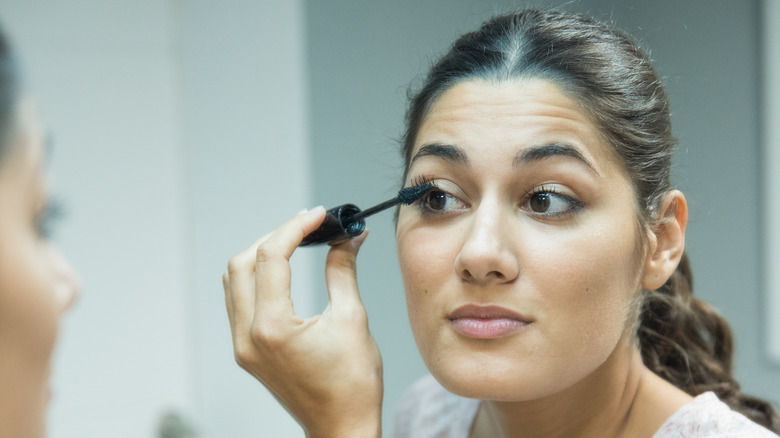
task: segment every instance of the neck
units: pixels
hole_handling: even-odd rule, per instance
[[[539,400],[516,402],[482,401],[470,435],[475,438],[488,437],[575,437],[582,438],[612,436],[651,437],[669,416],[691,399],[686,394],[656,376],[643,365],[638,348],[627,341],[624,346],[618,347],[602,366],[577,384],[561,392]]]

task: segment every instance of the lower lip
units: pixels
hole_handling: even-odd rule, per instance
[[[472,318],[458,318],[451,321],[451,325],[456,332],[467,337],[479,339],[495,339],[505,337],[515,333],[524,327],[529,325],[529,323],[513,319],[505,318],[486,319]]]

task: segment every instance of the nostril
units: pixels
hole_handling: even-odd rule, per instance
[[[512,272],[505,273],[500,270],[489,270],[481,271],[478,266],[477,268],[462,268],[458,270],[459,277],[464,281],[472,283],[504,283],[512,280],[516,275],[509,275],[514,273]]]
[[[503,280],[505,278],[503,274],[501,272],[497,271],[492,271],[487,274],[488,277],[492,277],[499,280]]]
[[[495,282],[502,283],[511,281],[519,274],[519,261],[516,249],[505,236],[500,227],[495,226],[495,220],[491,217],[489,222],[486,218],[484,223],[475,223],[463,242],[454,262],[456,270],[462,280],[475,283],[488,283]]]
[[[475,278],[474,277],[470,272],[469,270],[465,269],[461,271],[461,275],[460,275],[464,280],[471,281]]]

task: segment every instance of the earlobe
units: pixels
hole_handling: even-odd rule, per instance
[[[671,190],[665,197],[658,212],[657,225],[652,232],[650,250],[648,254],[641,286],[645,289],[654,290],[660,288],[674,272],[682,258],[685,247],[685,233],[688,216],[687,202],[683,194],[677,190]]]

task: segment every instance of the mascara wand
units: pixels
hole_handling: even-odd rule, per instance
[[[398,196],[362,211],[353,204],[345,204],[329,209],[326,213],[325,219],[318,229],[306,236],[299,246],[305,246],[326,243],[336,243],[359,236],[365,229],[365,218],[399,204],[410,205],[435,187],[432,181],[399,190]]]
[[[433,183],[429,182],[424,184],[410,187],[400,190],[397,197],[381,203],[355,214],[349,218],[350,222],[358,221],[394,206],[400,203],[406,205],[411,204],[417,200],[433,188],[434,188]]]

